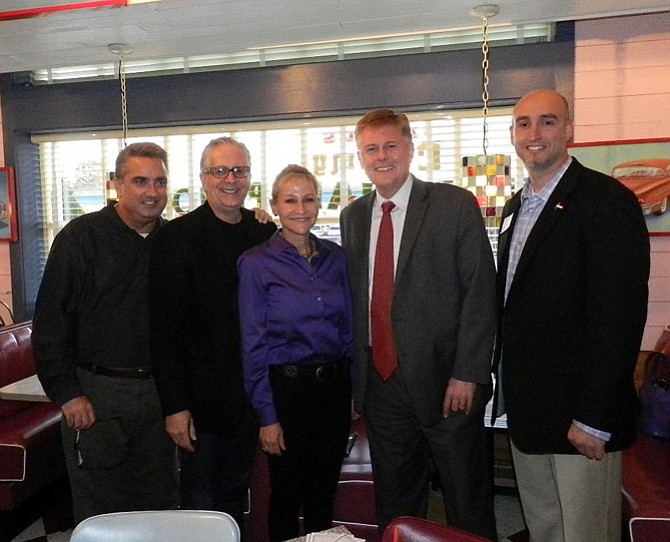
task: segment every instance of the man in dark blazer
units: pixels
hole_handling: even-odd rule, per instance
[[[364,413],[368,429],[380,530],[395,517],[403,515],[426,517],[432,463],[439,474],[449,524],[495,539],[495,521],[482,415],[491,393],[491,360],[495,323],[495,271],[491,248],[475,198],[466,190],[444,183],[426,183],[415,178],[409,170],[413,154],[412,132],[407,117],[387,109],[370,112],[358,122],[355,133],[360,163],[377,190],[355,201],[343,210],[341,220],[342,240],[346,251],[352,289],[356,337],[354,384],[355,408]],[[375,252],[382,214],[381,203],[391,200],[396,205],[391,212],[394,238],[395,285],[392,300],[392,339],[397,349],[397,367],[387,380],[373,367],[370,326],[370,306]]]
[[[585,167],[568,155],[566,145],[572,140],[573,127],[566,98],[553,91],[540,89],[521,98],[514,109],[511,139],[530,176],[523,187],[505,206],[499,239],[498,291],[499,323],[496,359],[501,359],[495,409],[499,413],[506,410],[521,501],[532,541],[541,542],[620,541],[621,450],[633,443],[638,403],[632,378],[646,319],[649,267],[649,241],[642,212],[634,194],[614,179]]]
[[[242,207],[250,185],[250,157],[247,147],[228,136],[211,140],[203,151],[200,163],[200,176],[207,201],[191,212],[166,224],[158,236],[151,255],[150,278],[152,364],[168,433],[181,450],[180,495],[182,508],[224,511],[232,515],[241,528],[258,436],[258,426],[243,384],[237,293],[238,287],[237,260],[243,252],[270,237],[277,228],[273,223],[260,223],[253,212]]]

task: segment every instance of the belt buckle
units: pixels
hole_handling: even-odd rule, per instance
[[[328,378],[332,375],[334,368],[332,364],[328,364],[326,365],[322,365],[316,368],[315,375],[317,380],[324,380]]]

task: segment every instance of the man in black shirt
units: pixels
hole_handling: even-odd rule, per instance
[[[180,476],[181,507],[224,511],[232,515],[241,527],[258,435],[258,426],[243,384],[237,295],[238,285],[236,262],[243,252],[270,237],[276,229],[275,224],[258,222],[252,211],[242,208],[250,184],[250,157],[247,147],[228,136],[212,140],[203,151],[200,164],[200,176],[207,202],[188,214],[169,223],[158,233],[151,259],[150,281],[152,345],[152,363],[168,432],[183,452]]]
[[[48,258],[36,304],[32,339],[38,375],[48,396],[63,412],[63,443],[72,490],[75,522],[97,514],[120,511],[175,508],[177,504],[175,449],[164,430],[158,397],[150,368],[147,278],[149,255],[155,232],[163,222],[161,215],[167,200],[167,153],[154,143],[135,143],[125,148],[117,157],[115,179],[119,203],[74,219],[56,236]]]

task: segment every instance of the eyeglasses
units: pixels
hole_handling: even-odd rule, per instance
[[[235,178],[244,178],[248,176],[250,172],[250,166],[218,166],[216,167],[210,167],[202,170],[202,174],[208,174],[221,179],[225,179],[231,171]]]

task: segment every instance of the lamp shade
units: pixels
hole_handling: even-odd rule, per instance
[[[486,227],[496,228],[500,227],[500,220],[505,202],[512,195],[511,176],[511,156],[502,154],[482,154],[463,157],[463,165],[462,180],[463,186],[474,194],[481,208]]]

